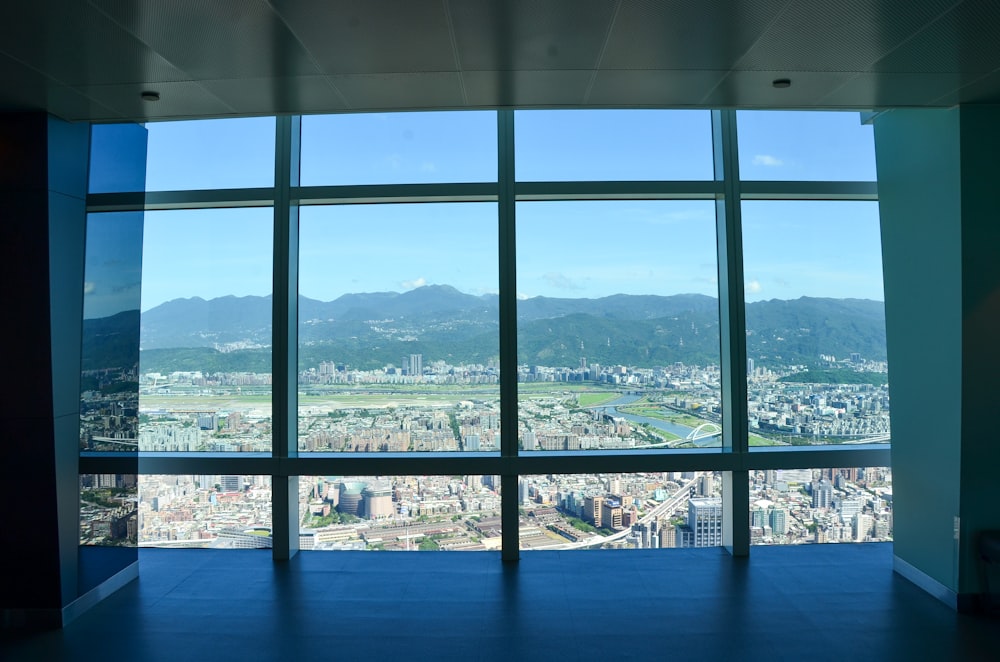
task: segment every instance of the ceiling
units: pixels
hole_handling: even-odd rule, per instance
[[[984,0],[526,0],[508,1],[465,0],[7,0],[0,11],[0,111],[44,110],[68,120],[104,121],[435,108],[556,107],[761,107],[870,109],[1000,102],[1000,1]],[[160,101],[142,101],[142,91],[158,91]],[[792,86],[777,90],[771,81],[787,77]]]

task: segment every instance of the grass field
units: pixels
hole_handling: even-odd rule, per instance
[[[578,402],[581,407],[588,407],[597,406],[616,399],[619,397],[619,393],[615,392],[594,392],[592,393],[581,393],[578,397]]]

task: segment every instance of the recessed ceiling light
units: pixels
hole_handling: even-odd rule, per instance
[[[787,88],[791,86],[791,80],[787,78],[780,78],[772,81],[772,86],[776,88],[782,89]]]
[[[155,91],[143,91],[140,96],[143,101],[150,102],[160,101],[160,94]]]

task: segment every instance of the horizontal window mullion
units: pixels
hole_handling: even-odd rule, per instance
[[[739,457],[716,450],[711,451],[693,450],[684,450],[667,452],[634,450],[624,453],[593,451],[574,453],[534,451],[529,454],[525,453],[516,458],[516,473],[523,475],[560,474],[634,473],[680,471],[726,471],[740,468]]]
[[[785,448],[756,448],[745,454],[695,450],[689,451],[631,451],[627,453],[592,451],[573,453],[537,451],[515,457],[503,458],[493,453],[469,453],[453,454],[375,453],[311,454],[296,458],[278,459],[265,454],[216,454],[182,453],[142,454],[139,458],[139,474],[213,474],[218,473],[256,475],[444,475],[512,473],[522,475],[592,473],[621,473],[698,470],[713,471],[785,469],[861,466],[890,466],[891,449],[886,445],[831,446]],[[80,473],[132,473],[135,469],[135,457],[112,453],[82,454],[80,461]]]
[[[378,475],[446,475],[485,474],[501,474],[503,465],[500,456],[492,453],[451,453],[447,454],[415,453],[344,453],[340,454],[324,454],[318,458],[317,454],[301,455],[296,458],[289,458],[281,460],[281,475],[336,475],[355,476]]]
[[[891,450],[888,444],[874,444],[862,445],[852,445],[797,447],[793,450],[785,448],[765,447],[754,448],[743,457],[744,468],[752,470],[783,469],[792,469],[860,467],[891,466]]]
[[[863,181],[756,181],[742,180],[740,183],[742,200],[852,200],[873,201],[878,199],[877,182]]]
[[[226,208],[241,207],[266,207],[274,205],[274,188],[259,188],[204,190],[161,191],[142,193],[116,193],[92,194],[87,196],[87,208],[89,212],[130,211],[153,210]]]
[[[413,202],[485,202],[496,201],[498,196],[498,187],[495,182],[485,183],[422,184],[405,184],[292,187],[291,194],[293,204],[308,205],[339,204],[408,203]]]
[[[721,183],[714,181],[634,181],[620,182],[598,181],[576,181],[572,182],[519,182],[515,184],[515,199],[520,201],[563,200],[629,200],[633,199],[652,200],[656,199],[671,200],[711,200],[723,192]]]

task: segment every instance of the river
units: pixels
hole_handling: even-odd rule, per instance
[[[629,404],[638,401],[642,396],[625,395],[596,408],[611,416],[620,417],[635,423],[646,424],[657,429],[673,434],[683,439],[693,431],[691,427],[658,419],[621,412],[616,407]],[[719,436],[710,436],[691,442],[698,447],[720,446]]]

